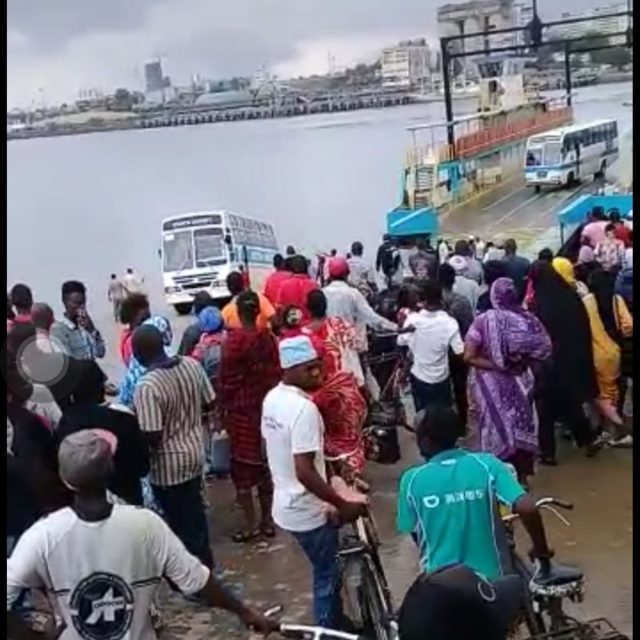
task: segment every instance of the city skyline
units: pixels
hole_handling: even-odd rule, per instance
[[[41,0],[8,0],[8,107],[25,107],[44,96],[51,103],[75,100],[80,89],[97,89],[108,93],[121,85],[136,89],[144,87],[143,64],[156,57],[162,58],[165,72],[179,83],[186,83],[194,73],[213,78],[251,75],[265,64],[280,77],[306,76],[327,71],[327,55],[329,51],[340,67],[350,66],[377,56],[382,48],[409,37],[424,37],[433,44],[438,38],[435,16],[439,0],[326,0],[322,3],[302,3],[291,0],[240,0],[221,2],[205,0],[113,0],[107,3],[90,0],[56,0],[55,4]],[[612,2],[565,0],[562,11],[574,11]],[[550,0],[539,0],[539,12],[546,18],[558,17],[558,5]]]

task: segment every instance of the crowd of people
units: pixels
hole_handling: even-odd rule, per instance
[[[522,515],[540,559],[549,556],[541,521],[526,490],[537,464],[557,465],[556,430],[558,423],[589,457],[605,446],[631,446],[622,406],[632,375],[632,233],[614,211],[606,221],[597,210],[583,229],[575,263],[544,249],[533,264],[518,254],[517,242],[485,243],[475,238],[432,248],[427,239],[400,249],[386,236],[371,266],[365,260],[363,244],[355,241],[344,256],[334,251],[312,271],[309,260],[291,248],[274,258],[274,269],[258,291],[251,290],[246,271],[228,274],[230,300],[221,310],[205,291],[194,296],[194,320],[180,338],[177,350],[169,319],[153,312],[138,277],[112,278],[108,297],[123,328],[117,351],[126,372],[118,387],[111,390],[99,363],[108,348],[87,310],[87,287],[75,280],[61,285],[63,316],[57,320],[49,304],[34,302],[29,286],[16,284],[7,297],[7,452],[9,637],[33,637],[20,614],[25,590],[41,588],[54,594],[71,638],[86,637],[90,626],[109,637],[149,638],[160,577],[185,596],[232,611],[250,626],[268,633],[276,624],[236,599],[216,578],[207,520],[206,475],[229,472],[243,520],[232,540],[239,544],[276,536],[276,527],[292,535],[309,561],[313,574],[314,618],[320,626],[348,628],[340,603],[339,526],[365,515],[372,479],[366,474],[366,420],[381,391],[368,363],[369,341],[377,331],[393,335],[416,413],[419,450],[427,462],[402,474],[398,499],[398,529],[415,537],[424,571],[445,580],[451,563],[463,564],[491,583],[499,579],[498,558],[487,554],[493,504],[497,499]],[[413,640],[422,621],[415,596],[425,585],[412,589],[401,610],[405,639]],[[101,607],[108,594],[127,603],[108,616]],[[228,460],[220,461],[221,442],[228,444]],[[441,496],[437,504],[427,504],[424,496]],[[464,512],[456,495],[471,503]],[[516,469],[516,482],[505,463]]]

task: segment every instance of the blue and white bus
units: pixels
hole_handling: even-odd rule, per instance
[[[616,120],[600,120],[587,124],[564,127],[532,136],[527,141],[525,157],[525,182],[527,186],[532,186],[538,191],[544,186],[571,186],[588,176],[603,177],[606,170],[618,157],[618,129]]]
[[[182,214],[165,219],[162,223],[162,243],[163,283],[166,302],[175,308],[178,313],[183,314],[190,312],[194,295],[203,290],[222,303],[231,297],[226,285],[226,277],[233,271],[244,270],[248,272],[251,285],[254,290],[261,290],[263,282],[272,269],[274,255],[278,252],[278,244],[273,226],[258,219],[224,210]]]

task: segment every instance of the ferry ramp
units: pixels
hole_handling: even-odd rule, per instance
[[[518,175],[517,179],[506,182],[493,190],[441,215],[440,219],[442,232],[445,237],[458,238],[472,235],[487,240],[514,238],[521,247],[556,225],[556,211],[584,193],[594,191],[602,186],[602,181],[588,181],[572,189],[563,189],[553,188],[537,193],[532,189],[525,187],[523,179]]]
[[[525,186],[523,176],[519,175],[505,181],[488,192],[481,193],[464,203],[440,215],[441,233],[444,237],[456,239],[471,235],[480,237],[484,240],[515,238],[523,254],[527,248],[548,246],[554,250],[560,247],[560,239],[556,216],[558,211],[583,194],[595,192],[603,186],[605,181],[588,179],[574,188],[547,188],[538,193]],[[606,182],[617,184],[625,192],[632,187],[633,160],[632,131],[628,131],[620,140],[620,152],[618,160],[607,171]]]

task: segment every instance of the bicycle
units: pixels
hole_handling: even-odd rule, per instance
[[[618,631],[606,618],[598,618],[582,623],[564,612],[564,601],[582,602],[584,594],[584,575],[581,570],[555,563],[548,559],[538,560],[535,565],[525,561],[516,548],[514,523],[519,519],[519,514],[508,514],[502,518],[505,527],[511,560],[514,570],[522,579],[525,591],[523,614],[525,623],[531,636],[528,640],[630,640]],[[573,510],[573,504],[550,497],[546,497],[536,501],[536,508],[550,511],[567,526],[571,525],[554,507],[566,510]]]
[[[340,547],[338,553],[338,559],[344,595],[343,603],[347,605],[347,616],[357,628],[367,633],[372,640],[397,640],[397,630],[390,590],[379,553],[380,544],[373,515],[369,509],[366,516],[357,519],[349,529],[343,529],[340,533]],[[339,456],[331,460],[335,463],[346,456]]]

